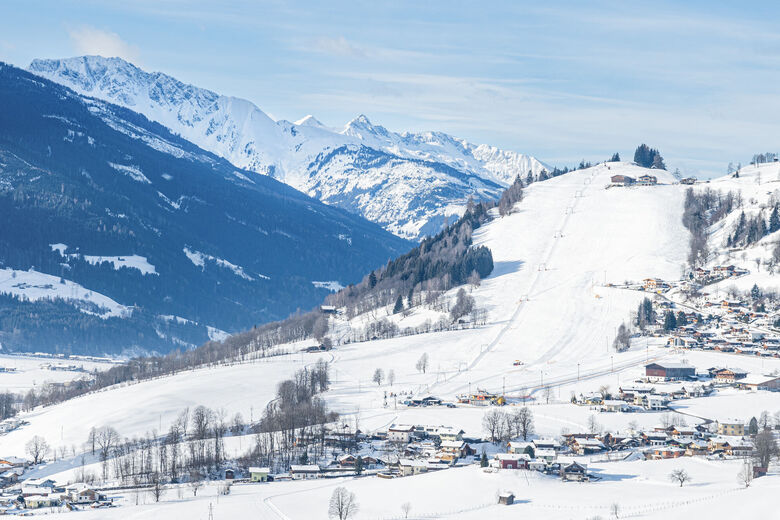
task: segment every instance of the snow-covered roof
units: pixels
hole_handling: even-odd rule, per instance
[[[290,470],[294,473],[304,473],[319,472],[320,468],[318,465],[311,464],[307,465],[291,465]]]

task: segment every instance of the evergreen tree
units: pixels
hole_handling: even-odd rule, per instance
[[[548,173],[547,171],[543,169],[539,174],[538,179],[539,181],[543,181],[548,179]]]
[[[648,168],[653,167],[659,169],[666,169],[665,165],[659,151],[657,149],[653,149],[644,144],[642,144],[635,150],[634,161],[637,165]]]
[[[666,167],[664,163],[663,159],[659,153],[656,153],[653,158],[653,161],[651,167],[657,169],[666,170]]]
[[[666,312],[664,322],[664,330],[669,331],[676,329],[677,325],[676,319],[674,314],[671,310]]]
[[[638,307],[636,324],[642,331],[649,325],[654,324],[656,319],[655,312],[652,305],[652,302],[649,298],[645,297]]]
[[[752,417],[749,422],[748,431],[749,435],[756,435],[758,432],[758,422],[756,418]]]
[[[526,177],[526,185],[529,185],[534,182],[533,175],[532,171],[530,169]]]
[[[610,162],[620,162],[621,159],[620,158],[619,153],[616,153],[611,157]]]
[[[758,300],[761,298],[762,294],[760,289],[757,285],[755,283],[751,289],[751,296],[754,300]]]
[[[357,475],[361,475],[363,471],[364,467],[363,461],[361,456],[358,456],[355,461],[355,466],[354,464],[356,476]]]
[[[532,459],[536,458],[535,457],[535,452],[533,446],[529,444],[524,450],[524,453],[528,455]]]
[[[769,221],[769,233],[773,233],[780,230],[780,216],[778,213],[778,204],[775,204],[771,213]]]
[[[369,281],[368,279],[369,287],[369,288],[373,289],[376,285],[377,283],[377,279],[375,273],[372,271],[369,276]]]
[[[481,455],[480,462],[480,466],[483,467],[483,468],[488,466],[488,461],[487,456],[485,451],[483,450]]]
[[[393,309],[393,313],[396,314],[404,310],[403,301],[403,297],[399,294],[396,301]]]
[[[676,325],[679,326],[683,326],[687,325],[687,319],[685,315],[684,311],[679,311],[676,318]]]

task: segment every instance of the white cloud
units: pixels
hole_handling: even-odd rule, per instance
[[[366,53],[363,48],[349,41],[343,36],[337,37],[320,37],[313,42],[313,46],[315,50],[328,54],[359,57],[365,57]]]
[[[69,31],[69,36],[74,47],[78,54],[89,55],[100,55],[106,57],[118,57],[134,63],[138,65],[140,53],[138,47],[130,44],[125,41],[116,33],[85,25]]]

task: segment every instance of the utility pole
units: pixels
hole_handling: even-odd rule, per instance
[[[577,363],[577,382],[579,382],[580,378],[580,363]]]
[[[213,520],[214,519],[213,514],[213,507],[212,503],[209,503],[209,520]]]

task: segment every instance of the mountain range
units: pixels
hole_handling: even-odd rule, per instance
[[[0,346],[4,350],[109,353],[187,348],[241,330],[317,305],[331,289],[361,280],[362,275],[412,247],[411,243],[350,212],[320,202],[268,176],[244,170],[174,134],[165,127],[123,107],[81,95],[68,88],[12,66],[0,63],[0,222]]]
[[[111,102],[142,114],[202,148],[213,153],[240,168],[275,178],[329,205],[340,207],[377,223],[400,237],[416,240],[438,232],[447,220],[461,215],[470,196],[477,200],[495,199],[519,174],[526,178],[529,172],[535,177],[549,167],[531,156],[486,145],[476,145],[441,132],[394,133],[360,115],[340,129],[328,128],[311,115],[292,123],[285,120],[275,121],[250,101],[220,94],[187,84],[160,72],[149,73],[119,58],[85,56],[66,59],[34,60],[28,68],[33,73],[64,85],[83,95]]]

